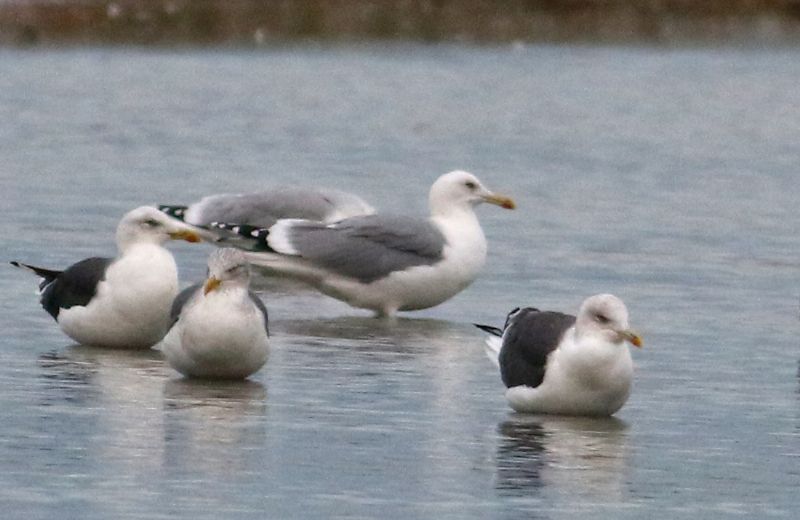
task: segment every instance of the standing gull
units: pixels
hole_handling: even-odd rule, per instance
[[[160,205],[159,209],[192,225],[204,227],[213,222],[232,222],[260,227],[271,227],[278,219],[289,218],[298,218],[326,222],[333,222],[354,216],[370,214],[374,213],[374,208],[355,195],[335,189],[303,187],[297,186],[277,186],[267,191],[241,194],[219,194],[207,196],[187,206],[169,205]]]
[[[439,177],[429,190],[430,218],[416,218],[407,216],[373,215],[354,217],[330,224],[296,219],[285,219],[266,229],[220,223],[211,225],[235,231],[253,240],[262,251],[247,254],[252,264],[306,281],[325,294],[344,301],[352,306],[372,310],[378,315],[391,315],[398,311],[424,309],[440,304],[467,287],[477,276],[485,262],[487,243],[473,207],[485,201],[509,209],[515,208],[512,200],[488,191],[473,174],[462,171],[454,171]]]
[[[642,347],[641,338],[629,328],[627,308],[620,299],[610,294],[601,294],[587,298],[581,306],[577,317],[557,312],[543,311],[533,308],[514,309],[509,313],[503,330],[484,325],[476,325],[493,335],[487,339],[487,355],[500,369],[502,379],[507,388],[506,397],[511,407],[519,412],[572,415],[610,416],[620,409],[628,399],[633,378],[633,364],[629,350],[623,342],[627,341],[637,347]]]
[[[164,214],[153,207],[143,206],[129,212],[119,222],[116,233],[119,255],[116,259],[96,257],[88,258],[74,264],[63,271],[50,270],[12,261],[12,265],[32,271],[43,279],[39,286],[42,306],[57,322],[64,333],[74,340],[85,345],[119,348],[148,348],[160,341],[168,329],[170,304],[178,291],[177,268],[172,254],[161,245],[169,239],[181,239],[196,243],[200,239],[187,225]]]
[[[161,347],[169,364],[180,373],[190,377],[225,379],[243,379],[259,370],[267,360],[269,348],[267,310],[259,298],[248,290],[250,276],[248,263],[243,253],[237,249],[225,248],[213,251],[208,260],[209,275],[204,284],[197,284],[182,291],[174,301],[171,313],[173,325],[163,341]]]

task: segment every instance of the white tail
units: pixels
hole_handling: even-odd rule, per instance
[[[502,345],[502,338],[495,336],[491,336],[486,339],[485,344],[485,352],[487,356],[492,362],[495,366],[499,367],[499,356]]]

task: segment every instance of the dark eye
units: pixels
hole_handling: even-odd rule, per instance
[[[226,270],[227,273],[234,273],[239,270],[244,266],[240,265],[236,265],[231,267]]]
[[[606,324],[610,322],[609,318],[602,314],[598,314],[595,316],[597,321],[602,324]]]
[[[153,219],[147,219],[143,221],[143,225],[147,227],[153,228],[161,226],[159,222]]]
[[[466,187],[471,190],[475,190],[477,188],[477,184],[475,182],[471,181],[464,182]]]

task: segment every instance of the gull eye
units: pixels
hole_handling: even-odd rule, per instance
[[[599,323],[604,325],[609,323],[610,322],[609,318],[602,314],[596,314],[595,317],[596,319]]]
[[[162,224],[156,220],[151,218],[143,221],[142,224],[144,227],[153,228],[159,227]]]
[[[471,181],[466,181],[465,184],[466,187],[471,190],[475,190],[477,188],[477,184],[475,182]]]
[[[234,273],[239,270],[244,266],[240,265],[236,265],[231,267],[226,270],[226,273]]]

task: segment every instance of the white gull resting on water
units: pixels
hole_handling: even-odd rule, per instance
[[[354,217],[330,224],[296,219],[284,219],[267,229],[221,223],[211,225],[234,231],[255,241],[261,252],[247,253],[252,264],[306,281],[325,294],[344,301],[352,306],[372,310],[379,315],[392,315],[397,311],[422,309],[438,305],[464,289],[475,279],[485,263],[487,244],[473,207],[485,201],[509,209],[515,208],[512,200],[488,191],[475,176],[463,171],[454,171],[439,177],[430,189],[429,202],[431,215],[428,219],[407,216],[377,215]]]
[[[354,216],[372,214],[375,209],[355,195],[335,189],[294,186],[277,186],[269,190],[254,193],[234,194],[219,194],[207,196],[187,206],[173,205],[160,205],[159,209],[172,216],[192,225],[204,228],[212,222],[230,222],[266,228],[272,226],[277,220],[287,218],[298,218],[324,222],[333,222]],[[206,237],[224,244],[239,247],[247,247],[247,242],[231,240],[235,235],[223,233],[218,236]]]
[[[187,225],[164,214],[153,207],[143,206],[129,212],[119,222],[116,233],[119,255],[116,259],[95,257],[85,259],[72,265],[62,272],[32,266],[18,262],[10,262],[15,266],[31,270],[43,279],[39,286],[42,306],[57,322],[64,333],[74,340],[85,345],[119,348],[148,348],[160,341],[168,330],[170,305],[178,291],[177,268],[172,254],[161,245],[169,239],[180,239],[198,243],[199,238]]]
[[[518,412],[573,415],[610,416],[620,409],[628,399],[633,378],[633,363],[626,341],[637,347],[642,347],[641,338],[629,328],[627,308],[620,299],[610,294],[599,294],[586,299],[581,306],[577,317],[557,312],[543,311],[533,308],[514,309],[508,316],[503,330],[484,325],[476,325],[493,335],[487,339],[487,355],[500,369],[502,379],[507,388],[506,397],[511,407]]]
[[[225,248],[213,251],[208,260],[208,277],[204,284],[197,284],[182,291],[174,301],[171,313],[174,324],[162,342],[161,347],[169,364],[176,370],[188,377],[227,379],[243,379],[259,370],[267,360],[269,350],[267,310],[259,298],[248,289],[250,276],[248,263],[243,253],[237,249]]]

